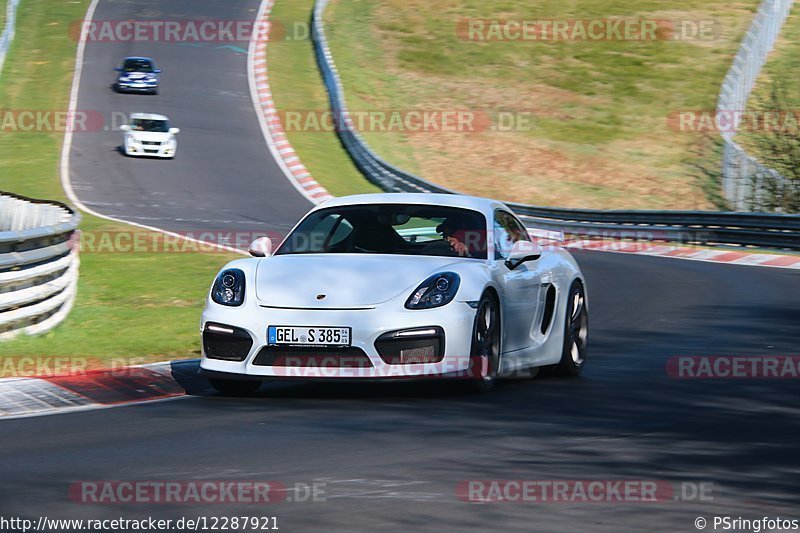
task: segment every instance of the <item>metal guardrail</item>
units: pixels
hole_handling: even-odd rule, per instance
[[[63,203],[36,200],[0,191],[0,340],[12,337],[20,333],[37,334],[53,328],[65,318],[71,308],[77,289],[79,261],[78,257],[77,230],[81,215]]]
[[[16,11],[20,0],[7,0],[6,9],[6,16],[5,25],[0,36],[0,73],[2,70],[6,54],[15,34]]]
[[[527,225],[581,236],[677,242],[691,244],[726,244],[800,250],[800,216],[767,213],[619,210],[566,209],[506,203],[519,215],[525,218]],[[456,193],[395,167],[373,152],[353,126],[347,111],[342,83],[324,32],[323,16],[329,0],[316,0],[311,19],[311,33],[317,62],[328,93],[332,113],[336,119],[336,131],[342,144],[359,170],[368,180],[387,192],[419,192]]]
[[[764,207],[763,203],[762,192],[767,184],[775,184],[781,189],[788,181],[776,171],[763,165],[743,149],[734,139],[736,131],[741,121],[741,114],[747,109],[747,102],[769,53],[773,48],[793,4],[793,0],[764,0],[758,8],[756,15],[747,31],[738,51],[722,85],[717,104],[717,115],[733,119],[732,128],[721,132],[724,144],[722,173],[724,197],[735,210],[756,210]]]

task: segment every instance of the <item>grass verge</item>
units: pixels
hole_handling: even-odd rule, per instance
[[[276,107],[281,112],[293,111],[314,116],[329,110],[328,96],[315,60],[312,43],[303,30],[287,31],[285,38],[270,42],[268,49],[268,59],[270,83]],[[381,191],[371,184],[358,172],[333,131],[287,129],[287,136],[301,160],[317,181],[335,195],[375,192]],[[270,18],[284,28],[307,28],[314,0],[278,0]]]
[[[714,154],[713,139],[673,128],[667,118],[682,110],[713,110],[722,80],[759,1],[705,0],[633,1],[577,0],[573,2],[509,0],[496,5],[479,0],[432,1],[414,0],[340,0],[330,3],[326,20],[332,51],[345,86],[349,107],[354,110],[471,110],[491,116],[491,128],[477,133],[410,133],[406,131],[365,131],[366,140],[391,162],[457,190],[535,204],[604,208],[702,209],[715,207],[717,197],[706,193],[708,177],[687,160],[692,153]],[[713,37],[682,40],[521,42],[465,40],[456,33],[461,18],[537,20],[546,19],[588,20],[610,17],[713,23]],[[499,123],[499,112],[509,113],[518,122],[507,129]],[[528,125],[518,121],[530,115]]]
[[[81,273],[76,304],[66,321],[54,330],[41,336],[23,337],[0,343],[0,355],[6,357],[53,356],[127,359],[137,362],[197,356],[199,352],[198,320],[203,301],[214,274],[234,254],[166,253],[100,253],[81,253]],[[88,1],[66,2],[55,0],[24,0],[18,12],[17,33],[0,80],[0,101],[4,110],[66,110],[73,72],[76,43],[69,36],[69,23],[84,16]],[[0,188],[32,197],[64,200],[58,169],[63,134],[55,132],[0,132]],[[136,231],[133,227],[85,215],[81,227],[84,233]]]

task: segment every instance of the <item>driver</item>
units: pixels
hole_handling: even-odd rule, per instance
[[[436,231],[442,234],[443,239],[454,253],[461,257],[472,257],[466,242],[466,228],[462,221],[451,217],[446,219],[436,227]]]

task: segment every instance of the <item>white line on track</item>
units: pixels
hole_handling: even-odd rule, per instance
[[[174,237],[205,245],[210,245],[222,250],[240,254],[247,255],[246,251],[227,246],[196,239],[160,228],[106,215],[98,212],[85,205],[78,197],[73,188],[70,175],[70,155],[73,132],[73,124],[69,124],[66,130],[62,147],[60,165],[60,175],[62,187],[70,201],[79,209],[96,217],[120,223],[127,224],[151,231],[159,232]],[[69,102],[68,115],[73,121],[77,106],[87,37],[90,24],[93,19],[99,0],[92,0],[87,9],[76,53],[75,66]]]

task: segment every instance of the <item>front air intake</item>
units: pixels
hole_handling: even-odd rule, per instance
[[[253,339],[247,331],[237,327],[209,322],[205,326],[202,336],[203,344],[203,351],[206,357],[210,359],[216,359],[239,362],[244,360],[247,356],[253,344]]]
[[[380,336],[375,342],[375,346],[382,360],[388,364],[404,364],[437,363],[442,361],[444,356],[444,330],[440,327],[434,326],[389,332]]]

